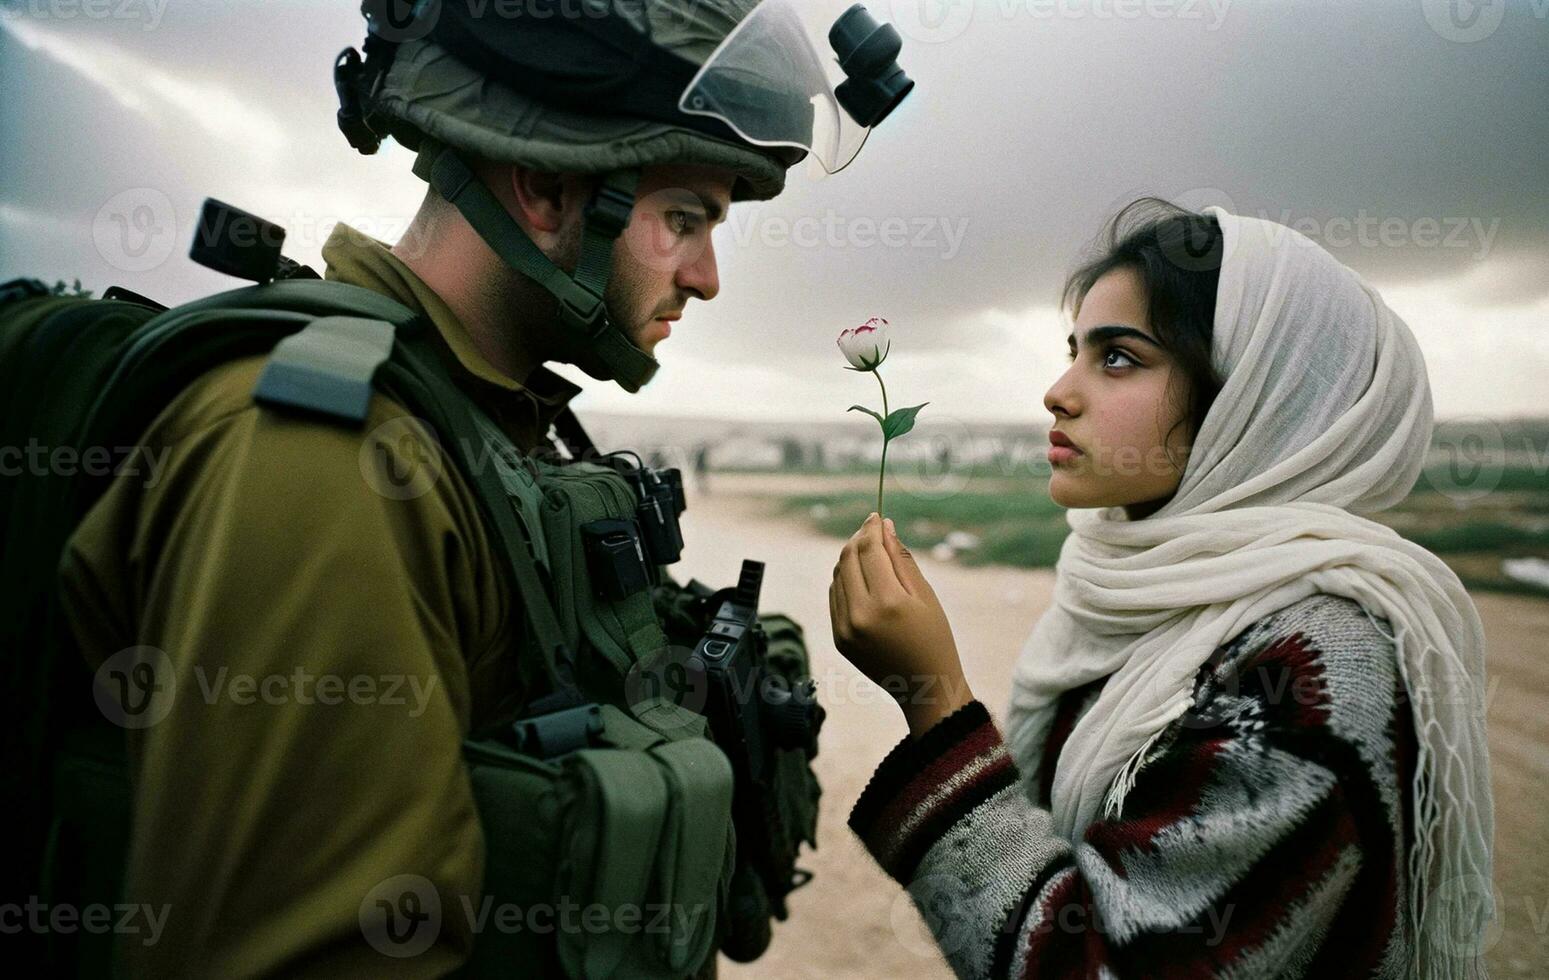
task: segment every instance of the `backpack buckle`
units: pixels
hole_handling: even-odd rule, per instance
[[[602,733],[603,725],[599,704],[590,703],[547,713],[533,718],[520,719],[512,723],[517,749],[525,754],[545,760],[591,746]]]

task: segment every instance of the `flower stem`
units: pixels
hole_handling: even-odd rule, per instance
[[[883,495],[888,446],[889,440],[884,426],[884,439],[879,476],[877,513],[880,519],[884,516],[883,505]],[[889,414],[887,392],[879,371],[874,368],[872,372],[876,377],[882,390],[883,404],[883,416],[885,420]]]

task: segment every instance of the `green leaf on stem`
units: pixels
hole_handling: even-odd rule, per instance
[[[860,405],[853,405],[846,411],[861,411],[874,418],[884,429],[884,433],[886,430],[886,423],[880,414],[872,410]]]
[[[884,419],[880,419],[885,439],[891,440],[907,433],[913,429],[918,412],[930,402],[920,405],[896,410],[892,412]]]

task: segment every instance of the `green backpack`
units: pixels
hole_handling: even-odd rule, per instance
[[[680,977],[699,972],[718,949],[746,962],[768,947],[770,918],[785,919],[787,894],[811,877],[794,866],[801,843],[814,844],[819,787],[810,767],[822,718],[800,629],[787,618],[757,614],[759,565],[746,562],[739,587],[714,591],[695,581],[681,587],[668,576],[682,488],[618,454],[598,454],[572,415],[555,423],[572,459],[524,455],[451,383],[427,320],[375,291],[326,280],[280,259],[276,248],[260,283],[168,309],[115,287],[98,300],[57,294],[33,280],[0,284],[0,390],[9,401],[0,422],[0,448],[133,447],[155,416],[198,376],[232,359],[269,353],[254,399],[341,425],[360,425],[372,390],[391,396],[431,430],[479,501],[486,527],[516,590],[544,692],[463,743],[488,850],[469,976]],[[2,901],[114,905],[121,895],[130,798],[122,733],[95,708],[90,674],[61,615],[55,572],[69,536],[113,477],[48,469],[0,482],[0,626],[11,734],[5,746],[7,806],[25,846],[5,848]],[[54,973],[105,976],[114,969],[111,933],[13,937],[34,944],[16,958]],[[382,915],[361,917],[365,938],[387,955],[407,955],[434,939],[393,914],[424,896],[377,897]],[[535,907],[601,909],[582,930],[508,928],[505,911]],[[252,268],[246,256],[225,271]]]

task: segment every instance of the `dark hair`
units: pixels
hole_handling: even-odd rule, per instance
[[[1180,368],[1189,385],[1189,408],[1177,425],[1190,424],[1192,433],[1197,434],[1222,384],[1211,360],[1214,312],[1224,242],[1218,220],[1211,216],[1192,212],[1158,198],[1148,197],[1131,202],[1111,219],[1100,238],[1096,253],[1068,276],[1062,291],[1062,305],[1075,313],[1094,284],[1108,272],[1127,268],[1137,272],[1145,292],[1149,325]]]

